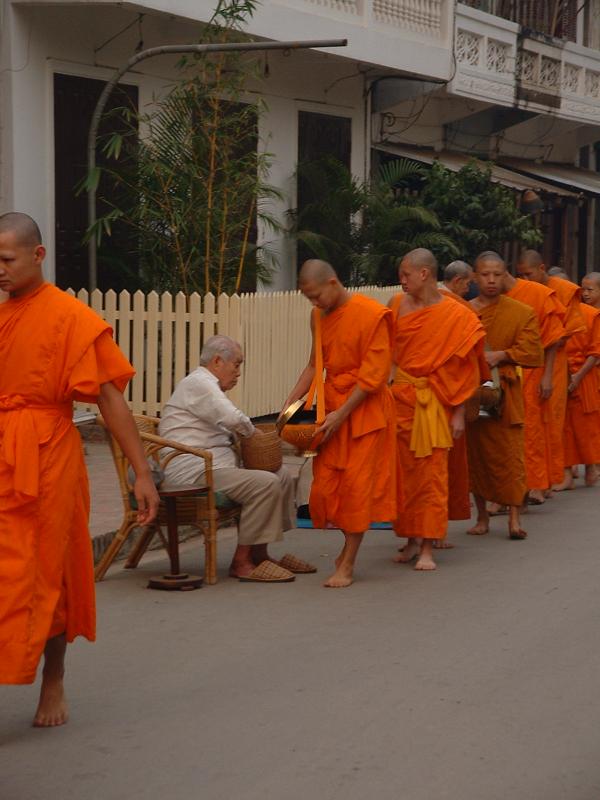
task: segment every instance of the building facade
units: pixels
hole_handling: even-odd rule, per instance
[[[367,178],[380,152],[459,165],[472,156],[491,158],[503,167],[497,178],[519,191],[529,187],[542,196],[547,256],[575,273],[592,266],[597,230],[597,147],[600,131],[600,1],[543,3],[472,0],[467,5],[449,0],[264,0],[251,20],[247,31],[258,40],[315,40],[347,38],[347,48],[292,51],[261,56],[262,74],[247,90],[264,96],[268,109],[260,121],[259,141],[274,157],[269,180],[283,192],[271,211],[282,221],[296,204],[295,168],[299,158],[329,152],[345,160],[358,178]],[[86,224],[85,199],[74,191],[85,170],[85,141],[93,107],[105,81],[138,50],[163,44],[196,42],[215,5],[205,0],[148,0],[123,4],[77,0],[57,4],[40,0],[1,0],[0,35],[0,210],[24,210],[40,222],[48,249],[48,279],[78,288],[87,284],[87,263],[81,240]],[[176,75],[176,58],[163,56],[142,62],[122,79],[122,93],[141,110],[169,87]],[[271,289],[294,288],[297,268],[294,245],[284,236],[274,243],[280,261]],[[537,14],[530,9],[548,6],[553,13]],[[271,235],[258,227],[258,240]]]

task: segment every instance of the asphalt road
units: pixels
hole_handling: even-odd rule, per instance
[[[33,687],[0,687],[0,800],[313,800],[598,800],[600,796],[600,487],[565,493],[524,517],[531,538],[513,543],[505,536],[505,518],[495,520],[492,534],[479,538],[465,536],[463,524],[451,524],[456,549],[440,554],[438,572],[426,575],[389,562],[397,543],[389,532],[370,533],[362,548],[357,583],[347,591],[320,588],[342,535],[301,530],[287,536],[286,549],[318,563],[319,573],[282,586],[245,585],[225,578],[216,586],[185,594],[153,592],[143,588],[148,576],[164,568],[164,559],[144,562],[136,574],[116,567],[98,588],[99,642],[79,642],[70,648],[67,677],[72,720],[62,729],[38,730],[28,727],[38,691]],[[197,570],[198,541],[184,546],[184,567]],[[233,541],[220,546],[220,569],[225,570]]]

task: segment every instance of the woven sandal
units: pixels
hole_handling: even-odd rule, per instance
[[[301,574],[311,574],[317,572],[317,567],[291,554],[285,554],[279,561],[279,565],[292,573]]]
[[[285,569],[271,561],[265,560],[258,565],[249,575],[239,577],[240,582],[280,583],[285,583],[295,581],[295,575],[291,572]]]

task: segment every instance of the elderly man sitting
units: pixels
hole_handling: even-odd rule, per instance
[[[242,507],[238,543],[229,571],[230,576],[249,582],[291,582],[295,573],[315,572],[316,568],[288,554],[278,562],[270,558],[267,548],[270,543],[281,540],[283,531],[291,529],[294,515],[293,481],[284,466],[277,473],[241,468],[233,445],[236,436],[249,437],[256,431],[251,421],[226,397],[225,392],[236,385],[244,358],[240,345],[228,337],[217,335],[207,340],[201,352],[200,366],[179,383],[163,410],[158,435],[189,446],[211,451],[213,458],[213,476],[215,490],[224,493],[229,499]],[[202,484],[204,477],[204,461],[190,455],[177,457],[167,464],[165,479],[170,483]]]

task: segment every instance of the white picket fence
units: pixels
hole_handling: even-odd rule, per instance
[[[77,293],[69,290],[72,295],[91,307],[112,326],[115,339],[136,370],[136,374],[128,388],[127,399],[133,412],[157,415],[179,381],[189,372],[197,367],[203,341],[217,333],[228,335],[241,344],[245,355],[245,362],[239,383],[229,394],[232,401],[250,416],[261,416],[278,411],[307,361],[310,350],[310,305],[300,292],[276,292],[214,297],[211,293],[204,296],[137,291],[133,294],[82,290]],[[355,290],[385,303],[400,287],[362,287]]]

